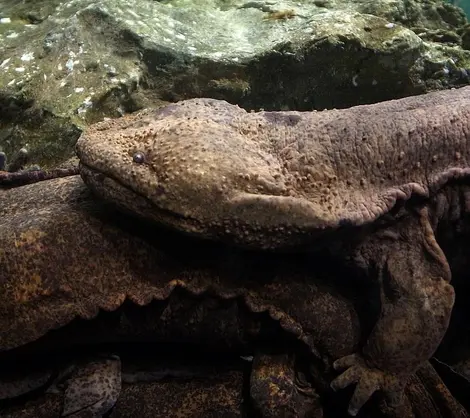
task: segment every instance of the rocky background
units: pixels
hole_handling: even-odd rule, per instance
[[[140,108],[200,96],[223,99],[249,109],[291,109],[304,110],[345,107],[423,93],[433,90],[461,86],[470,83],[470,26],[462,9],[444,0],[309,0],[296,2],[287,0],[101,0],[23,0],[2,0],[0,12],[0,149],[13,161],[18,153],[27,155],[27,164],[48,168],[59,165],[74,155],[74,144],[84,126],[107,117],[116,117]],[[17,163],[10,165],[10,170],[19,168]]]

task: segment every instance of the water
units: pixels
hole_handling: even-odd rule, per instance
[[[465,12],[468,18],[470,18],[470,0],[448,0],[449,2],[450,3],[457,6],[462,8]]]

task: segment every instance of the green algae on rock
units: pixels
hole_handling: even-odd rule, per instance
[[[73,144],[83,127],[88,123],[170,101],[202,96],[224,99],[248,108],[307,110],[349,106],[400,97],[467,83],[470,53],[459,46],[459,28],[465,24],[465,18],[458,8],[435,1],[358,1],[268,2],[200,0],[196,2],[184,0],[158,2],[150,0],[77,0],[62,2],[49,0],[34,2],[8,2],[1,11],[0,38],[0,108],[2,115],[14,113],[0,129],[0,150],[10,154],[25,146],[30,150],[33,163],[45,168],[52,167],[73,155]],[[289,19],[272,19],[286,11],[292,14]],[[444,35],[432,35],[429,31],[445,31]]]

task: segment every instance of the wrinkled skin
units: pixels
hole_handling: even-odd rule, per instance
[[[36,340],[35,350],[51,348],[66,350],[78,344],[101,344],[121,340],[173,341],[184,344],[203,341],[204,345],[215,350],[239,350],[267,343],[274,338],[273,346],[282,348],[284,339],[292,351],[299,344],[316,353],[315,338],[300,325],[305,311],[311,312],[311,305],[317,305],[318,317],[307,318],[306,329],[318,326],[317,319],[324,327],[334,318],[322,319],[344,306],[340,321],[342,340],[335,341],[335,332],[324,343],[341,351],[357,337],[356,318],[340,297],[337,302],[327,293],[314,292],[316,285],[307,283],[301,272],[295,273],[287,263],[282,269],[272,270],[264,266],[267,260],[233,257],[223,249],[183,241],[163,230],[155,230],[157,237],[148,233],[148,227],[114,213],[107,206],[93,200],[89,191],[78,176],[13,189],[3,194],[0,242],[0,347],[3,351],[4,366],[18,363],[7,356],[27,348]],[[297,393],[296,380],[289,380],[291,396],[296,398],[295,407],[307,411],[320,406],[310,401],[310,393]],[[111,312],[116,316],[75,323],[73,318],[94,319],[100,309]],[[292,301],[305,292],[313,296],[292,308]],[[297,284],[283,277],[288,274],[300,274]],[[264,284],[252,279],[262,272],[266,279]],[[272,393],[271,406],[276,407],[276,396]],[[316,357],[326,368],[328,362]],[[294,377],[297,370],[290,370]],[[119,223],[123,229],[115,227]]]
[[[379,388],[383,389],[392,403],[400,402],[401,392],[410,370],[416,370],[422,362],[423,358],[430,358],[436,349],[436,341],[440,342],[449,323],[454,299],[454,291],[447,281],[450,277],[450,269],[442,251],[437,244],[424,210],[414,216],[407,217],[360,239],[360,244],[353,243],[354,249],[350,261],[356,266],[362,267],[366,275],[375,270],[380,283],[380,297],[382,309],[377,322],[363,348],[361,354],[355,353],[337,360],[334,364],[336,370],[347,370],[332,382],[333,389],[341,389],[353,383],[357,383],[349,408],[350,414],[355,415],[369,397]]]
[[[317,401],[320,396],[326,409],[339,418],[345,409],[344,399],[332,395],[329,386],[332,360],[354,351],[371,326],[358,321],[357,308],[368,318],[373,316],[370,294],[359,284],[335,286],[329,262],[327,271],[323,271],[321,259],[299,255],[273,255],[262,253],[235,253],[216,244],[185,239],[169,231],[153,228],[115,213],[101,202],[94,200],[78,177],[70,177],[10,190],[2,195],[0,247],[0,341],[2,366],[16,364],[8,356],[31,347],[31,341],[36,348],[65,350],[77,343],[99,344],[123,339],[179,342],[185,344],[199,340],[215,349],[256,349],[250,389],[254,405],[265,416],[274,416],[277,408],[296,408],[295,416],[321,416]],[[431,368],[424,380],[412,378],[406,386],[404,404],[398,407],[382,404],[380,413],[370,404],[363,416],[410,417],[444,416],[426,393],[430,390],[447,398],[443,411],[452,411],[451,416],[467,416]],[[308,368],[297,366],[290,356],[263,351],[261,342],[267,338],[268,346],[277,346],[298,352],[297,343],[306,349],[314,392],[305,384]],[[268,390],[272,385],[290,389],[287,397]],[[319,275],[312,281],[312,266]],[[77,316],[85,320],[71,322]]]
[[[156,110],[147,110],[119,119],[96,124],[83,133],[77,143],[81,175],[96,194],[135,214],[190,234],[259,249],[311,250],[324,245],[335,250],[344,243],[339,257],[359,258],[367,277],[382,286],[382,310],[375,327],[363,349],[338,360],[334,367],[344,372],[332,385],[337,389],[358,383],[349,408],[350,414],[354,416],[376,390],[381,389],[389,398],[399,399],[407,377],[435,351],[446,331],[454,301],[448,263],[434,236],[439,223],[461,214],[470,198],[460,187],[470,174],[470,87],[457,89],[346,109],[317,112],[248,112],[226,102],[212,99],[191,99]],[[394,289],[393,298],[386,294],[389,288]]]

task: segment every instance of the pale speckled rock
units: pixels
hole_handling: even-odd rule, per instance
[[[214,375],[196,379],[168,379],[164,381],[123,384],[121,393],[115,407],[111,412],[111,418],[138,416],[143,417],[152,416],[172,418],[194,418],[221,417],[240,418],[244,416],[242,412],[242,405],[244,400],[242,395],[243,381],[243,373],[237,370],[231,371],[224,370]],[[53,394],[47,393],[41,396],[26,401],[22,405],[1,410],[2,417],[9,418],[47,418],[60,415],[62,400],[62,393]]]
[[[0,40],[0,111],[6,122],[0,130],[0,150],[12,155],[22,147],[29,148],[32,162],[47,168],[70,157],[80,127],[89,122],[167,101],[203,96],[224,99],[251,108],[310,110],[367,103],[468,83],[467,70],[470,66],[470,52],[460,49],[457,29],[466,23],[463,14],[456,9],[439,1],[406,1],[402,0],[356,1],[315,0],[307,2],[234,0],[230,1],[198,0],[153,1],[149,0],[75,0],[64,2],[42,0],[37,2],[12,2],[1,9]]]
[[[107,413],[113,407],[117,400],[121,389],[121,362],[118,356],[113,356],[108,358],[96,360],[79,366],[73,372],[66,387],[64,397],[64,404],[62,416],[69,416],[74,417],[85,412],[94,416],[101,416]]]

